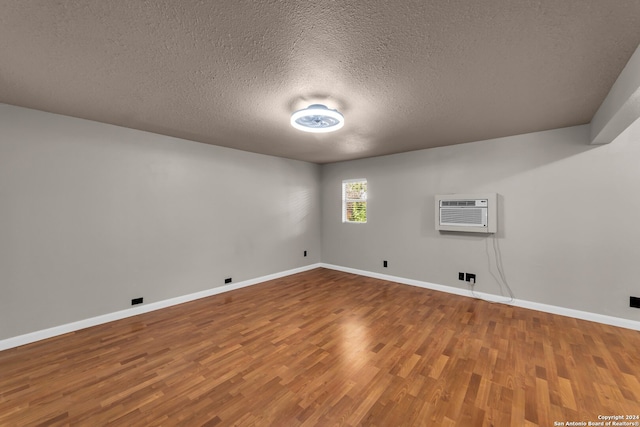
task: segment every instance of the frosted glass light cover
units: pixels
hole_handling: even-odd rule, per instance
[[[325,106],[320,104],[314,104],[304,109],[294,112],[291,117],[291,125],[295,128],[302,131],[316,133],[321,133],[332,132],[341,129],[344,125],[344,118],[342,114],[336,110],[329,109]]]

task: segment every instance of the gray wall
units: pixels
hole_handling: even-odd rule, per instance
[[[227,276],[236,282],[320,262],[320,167],[312,164],[244,152],[0,104],[0,339],[11,337],[128,308],[133,297],[143,296],[146,302],[154,302],[223,285]],[[309,257],[303,258],[303,250],[309,250]]]
[[[325,165],[322,170],[322,260],[327,263],[466,289],[465,283],[457,280],[458,271],[477,273],[477,291],[493,294],[505,294],[494,279],[496,259],[492,239],[484,235],[440,233],[434,229],[434,194],[496,192],[500,194],[497,241],[507,280],[517,299],[525,300],[640,321],[640,310],[628,307],[630,295],[640,296],[639,260],[640,252],[640,120],[608,146],[589,146],[589,126],[582,126],[375,158]],[[341,180],[365,177],[368,181],[368,224],[342,224],[341,219]],[[389,268],[382,268],[382,260],[389,260]]]
[[[637,274],[640,255],[640,196],[640,120],[608,146],[590,146],[588,125],[369,159],[320,166],[223,148],[0,104],[0,340],[128,308],[131,298],[142,296],[149,303],[221,286],[226,276],[237,282],[320,262],[457,287],[466,287],[456,279],[459,270],[478,274],[477,291],[495,294],[502,293],[493,275],[496,258],[492,238],[480,235],[435,232],[433,199],[435,194],[496,192],[500,194],[498,243],[508,282],[519,299],[640,321],[640,310],[628,308],[628,295],[640,296]],[[341,224],[341,180],[352,178],[369,179],[368,224]],[[389,260],[389,268],[382,268],[382,260]]]

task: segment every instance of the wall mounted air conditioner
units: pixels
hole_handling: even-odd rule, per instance
[[[435,195],[435,202],[436,215],[435,216],[436,230],[447,231],[491,233],[497,233],[497,193],[489,193],[487,194],[467,194]]]

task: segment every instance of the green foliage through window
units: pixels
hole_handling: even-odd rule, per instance
[[[357,181],[343,181],[343,222],[348,222],[367,223],[367,180],[359,180]]]

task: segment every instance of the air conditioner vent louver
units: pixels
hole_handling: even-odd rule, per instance
[[[486,209],[482,208],[454,209],[440,208],[440,221],[444,224],[481,226],[486,227]]]
[[[443,200],[442,202],[442,206],[476,206],[476,201],[474,200]]]

